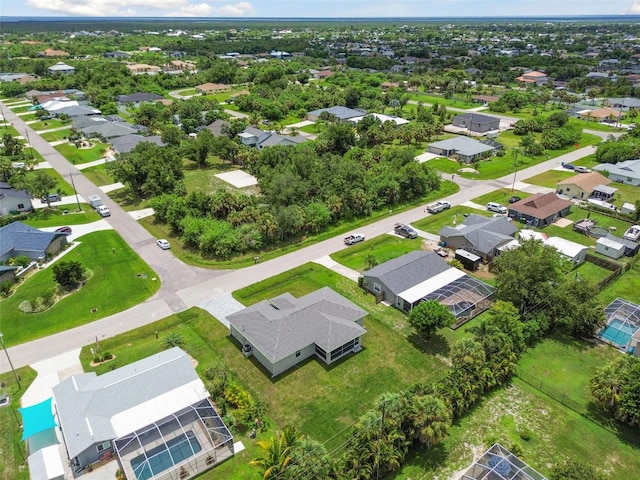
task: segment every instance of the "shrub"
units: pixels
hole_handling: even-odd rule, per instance
[[[28,266],[31,262],[31,259],[26,255],[19,255],[10,259],[9,260],[9,264],[15,266],[20,266],[24,267]]]
[[[185,344],[185,340],[181,334],[177,332],[170,332],[164,337],[161,348],[164,350],[169,349],[174,347],[178,347],[182,348]]]
[[[18,308],[21,312],[26,313],[32,313],[33,311],[33,307],[30,301],[26,300],[22,302],[21,302]]]
[[[11,294],[13,287],[14,283],[10,281],[6,281],[1,283],[0,284],[0,295],[3,297],[7,297]]]
[[[523,428],[519,433],[520,438],[525,441],[529,441],[531,438],[531,431],[526,428]]]
[[[67,262],[60,262],[53,266],[54,279],[64,290],[71,290],[77,287],[83,277],[83,267],[79,262],[73,261],[69,261]]]

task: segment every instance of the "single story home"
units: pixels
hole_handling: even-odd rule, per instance
[[[151,93],[137,92],[132,94],[126,95],[119,95],[115,96],[115,100],[118,105],[134,104],[136,108],[140,106],[141,103],[146,102],[151,102],[159,100],[165,98],[160,95]]]
[[[586,246],[558,237],[550,237],[543,243],[554,248],[563,256],[571,261],[574,267],[579,265],[585,261],[588,249]]]
[[[121,154],[131,152],[139,143],[148,142],[160,146],[166,145],[162,141],[162,137],[158,135],[150,136],[145,136],[137,134],[128,134],[123,136],[112,138],[110,141],[114,151]]]
[[[349,353],[361,351],[361,338],[366,332],[362,321],[368,313],[328,287],[324,287],[300,298],[296,298],[287,293],[270,300],[263,301],[227,316],[230,326],[230,335],[239,342],[245,355],[253,355],[272,376],[277,376],[314,355],[328,366]]]
[[[31,194],[25,190],[14,189],[8,182],[0,182],[0,216],[6,216],[13,212],[24,212],[31,211],[33,207],[31,201]]]
[[[457,137],[435,142],[428,145],[427,152],[446,157],[456,156],[460,160],[468,164],[491,156],[496,149],[494,146],[488,145],[476,140],[463,136]]]
[[[20,222],[13,222],[0,228],[0,262],[5,262],[9,259],[17,256],[24,255],[28,256],[32,260],[40,261],[55,255],[63,249],[67,244],[67,238],[66,234],[58,232],[45,232]]]
[[[56,64],[49,67],[48,68],[49,73],[54,74],[58,73],[59,74],[71,74],[75,72],[75,67],[65,64],[67,63],[61,62],[57,62]]]
[[[541,228],[550,224],[560,217],[565,217],[569,214],[572,203],[570,200],[559,198],[555,193],[551,192],[546,194],[540,193],[536,194],[509,205],[508,217],[524,221],[528,224]]]
[[[473,112],[458,115],[454,117],[452,122],[453,126],[466,129],[471,132],[480,133],[485,133],[499,130],[500,122],[500,118]]]
[[[225,135],[224,130],[231,128],[231,123],[225,120],[218,119],[213,122],[205,127],[215,136],[218,137]]]
[[[412,251],[402,256],[379,265],[363,273],[363,284],[368,291],[376,296],[377,301],[385,301],[408,314],[421,301],[434,300],[448,307],[457,319],[457,324],[462,324],[479,314],[491,305],[495,292],[495,288],[470,276],[451,266],[434,252]]]
[[[627,97],[623,98],[607,98],[606,102],[610,108],[626,111],[632,108],[636,109],[640,108],[640,99],[635,98],[631,97]]]
[[[360,117],[366,115],[366,111],[358,109],[353,109],[343,106],[333,106],[335,107],[324,108],[312,111],[307,113],[307,120],[314,121],[320,120],[320,116],[325,112],[329,114],[338,121],[344,122],[356,117]]]
[[[189,355],[179,348],[175,347],[98,376],[95,372],[72,375],[53,388],[55,410],[70,464],[77,475],[87,467],[101,460],[115,457],[127,478],[175,478],[188,479],[205,471],[234,455],[233,438],[209,398],[210,394],[196,372]]]
[[[57,115],[65,115],[70,117],[100,115],[103,113],[98,109],[82,105],[78,105],[76,106],[64,106],[56,110],[55,113]]]
[[[597,239],[595,251],[601,254],[610,258],[617,259],[621,258],[625,253],[625,245],[605,236]]]
[[[579,116],[581,120],[591,121],[602,122],[606,120],[612,120],[619,121],[624,119],[625,115],[621,110],[617,110],[610,108],[605,107],[592,110],[585,110],[581,112]]]
[[[556,193],[575,199],[586,200],[591,197],[597,198],[605,201],[610,199],[615,192],[615,188],[612,194],[610,188],[600,188],[606,187],[613,181],[598,172],[590,172],[588,173],[580,173],[561,181],[556,184]]]
[[[517,229],[506,217],[486,217],[474,214],[470,214],[461,224],[454,226],[446,226],[441,229],[439,233],[441,242],[445,242],[447,247],[457,250],[465,250],[480,257],[484,260],[490,260],[496,255],[499,248],[513,240]]]
[[[231,90],[231,86],[224,84],[206,83],[196,86],[195,88],[199,93],[204,94],[217,93],[226,91]]]
[[[101,122],[95,125],[81,128],[80,131],[87,137],[92,137],[99,136],[108,140],[113,138],[128,135],[135,134],[139,131],[128,124],[120,122],[110,122]]]
[[[612,164],[605,163],[595,166],[594,170],[601,172],[605,171],[609,173],[608,178],[612,181],[626,184],[634,186],[640,186],[640,159],[634,159]]]
[[[250,126],[238,135],[242,144],[245,145],[255,147],[259,150],[261,150],[266,147],[277,146],[286,146],[297,145],[308,140],[302,136],[281,135],[271,132],[264,131],[256,127]]]

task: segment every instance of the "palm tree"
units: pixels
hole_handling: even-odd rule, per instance
[[[291,451],[298,441],[296,430],[290,426],[286,426],[278,436],[274,436],[269,440],[265,440],[257,442],[258,446],[264,451],[265,456],[249,461],[250,465],[258,467],[263,471],[263,480],[267,480],[279,477],[283,474],[292,461]]]
[[[618,374],[618,369],[613,363],[598,370],[591,380],[591,391],[593,396],[600,405],[611,411],[615,411],[619,403],[622,390],[622,382]]]
[[[407,419],[411,432],[411,437],[418,440],[429,448],[440,441],[446,436],[448,427],[451,425],[451,413],[443,401],[439,398],[432,395],[427,395],[421,396],[417,396],[409,397],[409,409],[407,413]]]

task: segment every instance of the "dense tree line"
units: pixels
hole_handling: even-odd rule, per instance
[[[635,128],[617,138],[611,137],[597,145],[595,157],[598,162],[603,163],[610,163],[614,164],[622,161],[634,159],[640,157],[640,129]]]
[[[631,355],[623,355],[599,369],[591,380],[591,392],[597,403],[617,419],[636,427],[640,424],[640,359]]]

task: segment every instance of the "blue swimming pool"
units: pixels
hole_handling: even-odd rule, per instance
[[[167,442],[166,447],[162,445],[148,451],[146,455],[141,455],[131,460],[131,465],[138,480],[147,480],[160,473],[171,468],[175,465],[201,451],[203,449],[192,431],[189,431],[184,434],[172,439]]]
[[[604,330],[600,333],[600,337],[603,339],[613,343],[622,348],[627,346],[633,335],[639,328],[630,323],[622,321],[618,319],[612,319],[608,324]]]

